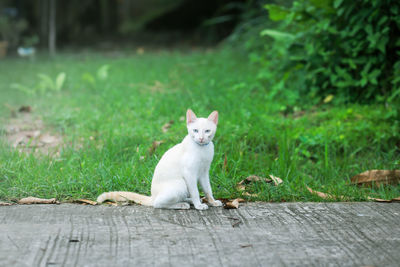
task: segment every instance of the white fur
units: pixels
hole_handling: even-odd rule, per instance
[[[209,170],[214,154],[214,147],[212,140],[216,132],[218,120],[218,111],[213,111],[208,118],[197,118],[195,114],[189,109],[187,112],[187,123],[188,135],[184,138],[182,142],[169,149],[162,157],[155,169],[152,182],[151,191],[151,197],[129,192],[109,192],[101,194],[97,199],[97,202],[101,203],[108,199],[115,201],[123,201],[130,200],[143,205],[152,206],[155,208],[180,209],[189,209],[192,203],[196,209],[202,210],[207,209],[207,205],[201,203],[197,186],[199,182],[210,206],[222,206],[221,202],[213,198],[212,192],[209,179]]]
[[[185,209],[191,208],[188,203],[192,203],[196,209],[203,210],[209,207],[201,203],[197,184],[199,182],[205,194],[209,204],[213,206],[222,206],[221,202],[213,198],[212,192],[209,180],[209,170],[214,154],[214,147],[212,140],[216,131],[218,119],[218,113],[213,111],[208,118],[197,118],[191,110],[187,111],[187,124],[188,134],[181,143],[176,145],[167,151],[156,166],[152,181],[151,192],[152,205],[156,208]]]

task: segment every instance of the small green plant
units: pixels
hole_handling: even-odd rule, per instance
[[[39,87],[43,92],[48,91],[60,91],[62,88],[64,84],[66,77],[66,75],[63,71],[62,73],[59,73],[54,81],[52,80],[50,76],[43,74],[38,74],[39,79],[40,77]]]
[[[63,87],[65,83],[66,77],[66,73],[62,72],[57,75],[57,76],[54,81],[49,75],[43,74],[39,74],[37,75],[39,79],[39,80],[35,86],[31,87],[30,87],[16,83],[11,84],[10,87],[13,88],[17,89],[25,93],[30,95],[41,94],[51,91],[60,91]]]
[[[109,70],[110,66],[108,64],[104,64],[106,65],[103,65],[97,70],[96,75],[92,75],[91,73],[87,72],[85,72],[82,76],[82,80],[89,85],[91,86],[89,87],[96,87],[96,84],[100,81],[104,81],[108,79],[109,75]]]

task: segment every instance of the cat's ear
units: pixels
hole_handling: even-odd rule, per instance
[[[194,112],[190,109],[188,109],[186,114],[186,118],[187,124],[189,124],[195,121],[196,119],[197,121],[197,118]]]
[[[218,111],[213,111],[208,117],[207,119],[210,121],[214,122],[216,126],[218,123]]]

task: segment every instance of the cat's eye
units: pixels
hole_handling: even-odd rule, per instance
[[[193,132],[198,133],[198,129],[193,129]]]
[[[204,133],[210,133],[212,131],[208,129],[204,131],[206,132]]]

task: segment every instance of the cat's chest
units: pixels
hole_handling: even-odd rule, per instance
[[[212,161],[213,157],[214,154],[213,149],[209,148],[205,149],[200,149],[196,150],[196,149],[192,150],[189,152],[185,153],[183,161],[185,167],[195,170],[202,171],[200,170],[208,169]]]

